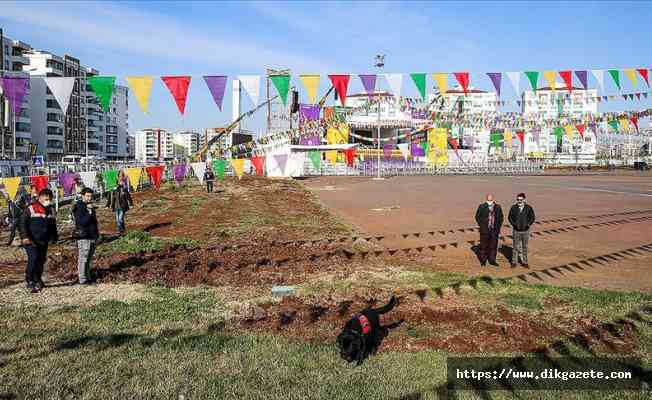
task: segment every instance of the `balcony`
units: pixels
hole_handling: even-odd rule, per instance
[[[29,65],[30,63],[28,58],[22,55],[12,55],[11,59],[12,61],[12,62],[24,65]]]

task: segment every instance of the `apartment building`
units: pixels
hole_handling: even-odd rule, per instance
[[[165,129],[155,128],[148,128],[135,132],[134,137],[135,159],[141,162],[156,161],[168,161],[174,159],[174,143],[173,134]]]

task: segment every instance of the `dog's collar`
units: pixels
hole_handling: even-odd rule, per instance
[[[357,318],[361,325],[362,329],[362,334],[368,334],[371,330],[371,325],[368,319],[365,315],[361,314],[359,314],[354,317]]]

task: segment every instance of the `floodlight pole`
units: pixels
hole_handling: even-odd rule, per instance
[[[380,94],[378,91],[376,94],[378,111],[377,118],[377,172],[377,176],[374,180],[382,180],[381,173],[381,160],[380,153],[381,131],[381,121],[380,98]],[[380,54],[375,56],[375,65],[379,71],[383,68],[384,64],[384,55]]]

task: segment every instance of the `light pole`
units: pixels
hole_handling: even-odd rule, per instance
[[[378,171],[375,180],[382,180],[381,173],[380,150],[381,126],[381,121],[380,98],[380,93],[378,92],[376,97],[377,99],[378,114],[377,117],[377,138],[378,142],[377,147],[377,167]],[[375,66],[380,72],[384,66],[384,54],[379,54],[375,56]]]

